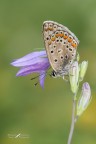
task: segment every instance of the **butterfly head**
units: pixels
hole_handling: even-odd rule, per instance
[[[56,78],[58,77],[57,73],[53,70],[50,75],[51,77]]]

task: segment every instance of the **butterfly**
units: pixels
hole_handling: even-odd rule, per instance
[[[43,26],[43,34],[45,46],[47,54],[49,61],[50,64],[53,70],[51,75],[54,77],[56,77],[60,76],[64,77],[64,76],[69,74],[70,67],[76,58],[77,47],[79,43],[79,41],[77,37],[76,37],[74,33],[73,33],[66,27],[56,22],[52,21],[44,21]]]

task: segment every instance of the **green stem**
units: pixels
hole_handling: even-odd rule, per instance
[[[75,113],[76,101],[76,95],[74,95],[73,102],[72,115],[72,119],[71,124],[70,131],[68,139],[68,143],[66,144],[71,144],[73,134],[74,130],[75,120]]]

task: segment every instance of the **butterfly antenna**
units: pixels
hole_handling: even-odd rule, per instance
[[[30,79],[33,80],[44,74],[45,72],[43,73],[38,75]],[[46,71],[46,74],[48,74],[50,77],[51,75],[49,71]],[[49,74],[47,73],[49,72]],[[50,68],[49,67],[49,69],[50,69]]]
[[[39,79],[34,85],[35,86],[37,86],[38,82],[39,84]],[[46,76],[47,72],[46,72],[44,76],[43,76],[41,80]],[[44,74],[43,72],[42,74],[38,76],[38,77]]]
[[[46,74],[45,73],[44,77],[43,76],[41,80],[46,76],[47,75],[51,76],[50,71],[47,71],[46,70]],[[38,75],[30,79],[33,80],[43,75],[45,72],[43,73]],[[39,82],[39,80],[33,85],[36,86],[37,86]],[[50,68],[48,69],[50,70]]]
[[[30,79],[33,80],[39,77],[41,75],[37,75],[39,76],[36,76]]]
[[[42,74],[40,74],[30,79],[33,80],[44,74],[43,72]],[[47,72],[46,71],[46,73],[47,73]]]
[[[38,82],[33,85],[36,86],[37,86]]]

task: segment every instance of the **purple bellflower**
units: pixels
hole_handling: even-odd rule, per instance
[[[25,76],[32,73],[38,73],[40,74],[39,79],[40,84],[43,89],[44,85],[44,81],[46,76],[46,71],[49,69],[50,65],[47,55],[45,50],[41,51],[39,51],[33,52],[24,56],[24,57],[18,59],[12,62],[11,65],[16,67],[20,67],[20,69],[17,73],[16,76]]]

